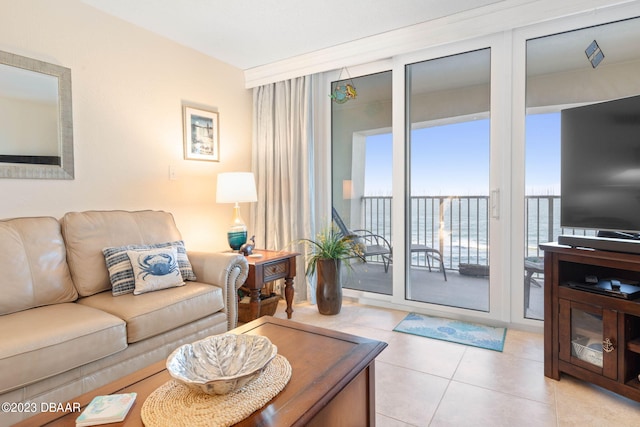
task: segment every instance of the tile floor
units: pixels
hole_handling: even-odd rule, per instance
[[[406,316],[406,312],[366,306],[345,301],[340,314],[333,316],[320,316],[315,305],[301,303],[294,305],[293,320],[387,342],[387,347],[376,360],[376,398],[377,426],[386,427],[413,426],[537,426],[640,426],[640,404],[568,376],[556,382],[543,376],[543,335],[509,329],[506,338],[504,352],[498,352],[394,332],[393,328]],[[284,302],[280,302],[275,317],[286,318]]]

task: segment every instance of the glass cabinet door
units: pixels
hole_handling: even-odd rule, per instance
[[[617,378],[616,360],[617,356],[617,315],[615,311],[567,300],[560,300],[561,339],[560,358],[573,364],[598,373],[613,379]]]
[[[571,356],[603,368],[603,333],[602,316],[578,309],[571,309]]]

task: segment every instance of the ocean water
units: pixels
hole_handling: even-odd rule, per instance
[[[489,261],[489,201],[487,196],[450,197],[441,196],[437,197],[413,197],[411,207],[411,243],[423,244],[440,250],[443,255],[446,269],[457,269],[460,263],[488,265]],[[391,197],[367,197],[364,202],[363,217],[364,228],[382,236],[390,240],[392,234],[391,223]],[[427,265],[423,254],[412,254],[412,265]]]
[[[489,227],[489,196],[473,196],[455,197],[439,196],[437,197],[413,197],[411,205],[411,243],[423,244],[440,250],[443,254],[445,265],[448,269],[459,269],[459,263],[488,265],[490,256]],[[568,229],[560,227],[560,196],[527,196],[525,202],[525,224],[526,228],[525,257],[542,256],[539,245],[546,242],[555,241],[560,234],[594,235],[596,230],[586,230]],[[391,197],[365,197],[363,204],[363,228],[383,236],[391,241],[392,230],[391,211]],[[423,254],[412,254],[412,265],[427,265]]]

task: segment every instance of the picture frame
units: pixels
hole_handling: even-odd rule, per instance
[[[185,160],[219,161],[219,116],[218,112],[186,105],[183,105],[183,116],[184,156]]]

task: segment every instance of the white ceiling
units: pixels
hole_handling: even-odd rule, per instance
[[[192,48],[244,70],[272,63],[349,42],[496,3],[508,3],[508,0],[272,0],[82,0],[87,4],[107,13]]]

